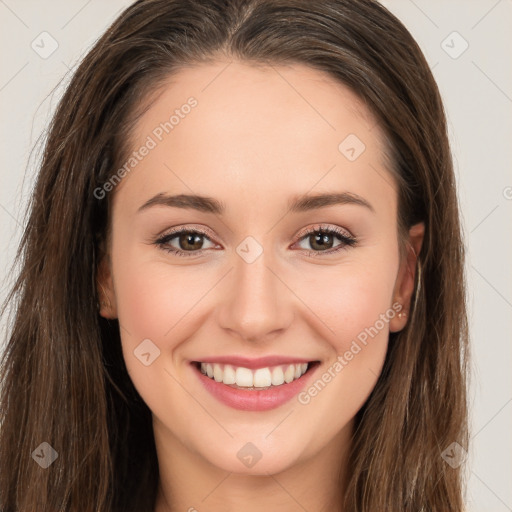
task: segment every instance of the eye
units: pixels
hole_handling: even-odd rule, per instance
[[[316,226],[300,234],[301,236],[300,243],[308,242],[314,250],[309,250],[304,248],[307,252],[309,256],[318,256],[324,254],[331,254],[356,245],[357,241],[352,235],[338,227],[332,227]],[[339,240],[339,245],[333,247],[336,238]]]
[[[331,254],[356,245],[357,241],[352,235],[338,227],[327,227],[318,225],[304,232],[302,232],[298,243],[309,243],[313,250],[309,250],[303,247],[300,247],[306,251],[308,256],[318,256],[324,254]],[[180,228],[167,233],[155,240],[155,245],[165,251],[180,256],[186,257],[201,254],[209,247],[204,248],[204,239],[208,240],[214,248],[216,246],[210,239],[206,232],[199,229],[190,229]],[[338,245],[334,246],[335,238],[339,241]]]
[[[196,229],[178,229],[164,235],[156,240],[155,243],[158,247],[168,252],[181,256],[191,256],[200,253],[204,250],[203,245],[203,238],[208,240],[214,245],[204,231]],[[173,241],[178,247],[172,244]]]

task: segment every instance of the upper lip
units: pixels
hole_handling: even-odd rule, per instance
[[[227,364],[238,367],[244,367],[250,369],[254,369],[289,364],[299,364],[312,362],[315,360],[294,357],[282,356],[269,356],[257,358],[248,358],[237,356],[217,356],[215,357],[206,357],[203,359],[198,359],[193,362],[217,364]]]

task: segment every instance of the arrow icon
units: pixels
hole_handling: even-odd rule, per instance
[[[469,44],[465,38],[459,33],[456,31],[452,31],[441,43],[441,47],[445,53],[453,59],[457,59],[469,48]]]
[[[350,134],[339,144],[338,149],[344,156],[348,160],[352,162],[356,160],[365,150],[366,147],[362,140],[354,134]]]
[[[52,35],[45,31],[43,31],[34,38],[31,43],[31,48],[43,59],[47,59],[58,49],[59,45],[55,38],[54,39]]]
[[[262,457],[261,451],[252,443],[248,442],[238,451],[237,456],[244,465],[249,468],[253,467]]]
[[[33,459],[41,468],[46,469],[58,458],[58,454],[49,443],[43,442],[32,451],[31,455]]]
[[[246,263],[252,263],[260,256],[263,251],[262,246],[258,242],[258,241],[251,236],[248,236],[237,245],[236,251],[240,256]]]
[[[160,355],[160,350],[158,346],[149,339],[145,339],[134,349],[134,354],[139,360],[143,365],[148,366],[152,364]]]
[[[442,459],[453,468],[459,467],[465,460],[466,456],[466,452],[464,448],[456,442],[452,442],[441,454]]]

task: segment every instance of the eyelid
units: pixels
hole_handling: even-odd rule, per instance
[[[355,238],[355,236],[348,230],[339,226],[322,223],[318,223],[313,226],[301,229],[297,234],[296,237],[300,239],[301,238],[313,232],[322,231],[333,231],[342,234],[348,238]]]
[[[294,236],[297,238],[296,243],[305,236],[318,231],[328,231],[339,232],[339,234],[343,234],[348,238],[356,238],[348,229],[323,223],[319,223],[312,226],[303,228]],[[210,239],[213,242],[212,238],[215,238],[209,228],[201,225],[190,225],[186,226],[179,226],[165,230],[154,238],[157,240],[189,230],[192,232],[196,231]]]
[[[215,238],[212,231],[208,228],[204,226],[200,225],[182,225],[176,227],[165,230],[156,236],[155,239],[157,240],[165,238],[171,235],[178,234],[182,232],[196,232],[201,234],[208,238],[213,242],[212,238]]]
[[[332,255],[341,250],[357,245],[358,241],[356,237],[348,230],[339,226],[319,223],[313,226],[301,229],[297,235],[295,235],[296,240],[292,245],[292,247],[302,242],[307,236],[318,232],[322,232],[331,236],[339,237],[341,242],[340,246],[336,248],[323,251],[314,251],[300,248],[310,256]],[[186,256],[190,257],[202,255],[208,248],[195,251],[185,251],[175,248],[169,249],[164,246],[171,240],[180,234],[189,232],[202,235],[209,240],[212,244],[216,245],[215,238],[210,235],[210,230],[203,226],[198,227],[193,225],[185,226],[181,225],[170,229],[157,236],[152,243],[156,245],[161,249],[179,256]]]

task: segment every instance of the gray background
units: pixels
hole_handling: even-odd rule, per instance
[[[510,34],[512,23],[512,0],[429,0],[382,0],[384,4],[401,19],[422,47],[440,87],[447,110],[468,254],[467,271],[469,290],[468,296],[473,364],[471,371],[472,443],[468,456],[468,511],[499,512],[512,511],[512,471],[511,467],[512,437],[511,335],[512,331],[512,241],[511,232],[512,192],[511,153],[512,115],[512,48]],[[35,0],[0,0],[0,34],[2,50],[0,71],[1,143],[0,160],[0,256],[1,300],[12,281],[11,265],[22,230],[24,210],[37,167],[39,151],[31,151],[48,122],[71,72],[92,43],[130,2],[126,0],[54,0],[42,2]],[[5,340],[7,321],[4,317],[1,324],[0,349]],[[58,46],[49,56],[53,44]]]

